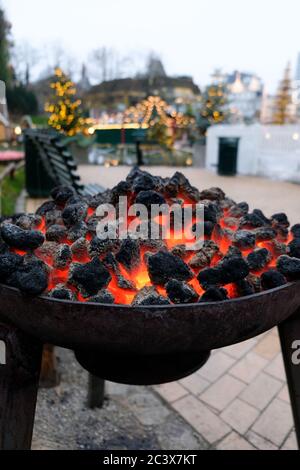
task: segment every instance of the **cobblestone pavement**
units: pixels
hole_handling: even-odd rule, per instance
[[[72,390],[72,380],[64,385],[63,400],[76,403],[78,413],[65,414],[67,408],[57,391],[41,391],[35,430],[35,445],[43,447],[43,435],[47,444],[52,425],[53,435],[57,435],[57,420],[61,420],[65,427],[56,437],[55,446],[60,447],[66,443],[70,448],[95,446],[99,448],[108,448],[112,445],[121,448],[133,445],[145,448],[165,448],[268,449],[297,449],[289,399],[277,330],[275,329],[265,334],[242,343],[215,351],[206,365],[195,374],[178,382],[150,388],[127,387],[109,384],[108,390],[111,400],[103,411],[82,411],[85,393],[85,387]],[[300,221],[299,201],[300,197],[300,185],[251,177],[220,177],[205,170],[188,168],[182,170],[194,185],[200,188],[219,186],[231,197],[238,201],[247,200],[252,208],[260,208],[268,215],[278,212],[287,212],[292,224]],[[84,182],[95,182],[110,187],[126,177],[129,169],[125,167],[111,168],[84,166],[79,169]],[[153,167],[148,170],[166,177],[178,169],[163,167]],[[28,201],[27,210],[34,210],[40,201]],[[101,431],[104,422],[106,431]]]

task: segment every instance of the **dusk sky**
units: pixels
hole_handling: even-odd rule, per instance
[[[289,59],[295,69],[297,54],[300,49],[300,2],[292,0],[152,0],[148,2],[139,0],[90,0],[85,2],[77,0],[0,0],[12,25],[12,37],[18,43],[25,41],[30,42],[33,46],[42,48],[49,43],[59,44],[80,63],[87,62],[90,51],[98,47],[107,46],[119,51],[123,55],[134,54],[143,64],[143,57],[153,50],[162,58],[168,75],[192,75],[197,83],[201,86],[208,82],[211,73],[217,66],[228,72],[237,69],[243,71],[254,72],[261,76],[270,92],[275,89]]]

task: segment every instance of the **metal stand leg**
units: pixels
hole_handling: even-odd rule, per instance
[[[26,450],[31,448],[32,435],[39,379],[42,350],[42,346],[38,341],[12,326],[0,323],[0,340],[1,350],[0,373],[0,449],[5,450]]]
[[[42,388],[52,388],[58,386],[60,382],[60,376],[57,365],[57,361],[55,353],[55,349],[53,345],[45,344],[43,349],[42,362],[40,377],[39,386]]]
[[[280,337],[282,352],[286,373],[292,409],[294,418],[298,447],[300,450],[300,308],[296,313],[278,326],[278,329]]]
[[[88,386],[88,407],[92,409],[95,408],[102,408],[104,400],[105,386],[105,382],[104,380],[93,375],[89,373]]]

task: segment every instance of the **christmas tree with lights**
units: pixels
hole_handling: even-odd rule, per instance
[[[272,124],[282,125],[291,123],[295,122],[295,117],[291,109],[292,101],[292,91],[291,68],[289,63],[284,72],[284,76],[279,85],[277,93],[275,97],[274,108],[272,120]]]
[[[200,111],[200,115],[199,124],[201,129],[205,133],[207,128],[212,125],[221,123],[225,122],[228,117],[228,113],[226,109],[227,100],[227,96],[226,91],[224,84],[221,83],[217,84],[213,84],[208,86],[204,92],[202,96],[202,105]]]
[[[76,88],[74,84],[70,79],[60,68],[55,68],[55,80],[49,85],[54,91],[54,96],[52,102],[45,104],[45,112],[51,113],[47,124],[56,130],[69,136],[73,136],[85,130],[86,122],[82,115],[81,106],[81,101],[76,96]]]

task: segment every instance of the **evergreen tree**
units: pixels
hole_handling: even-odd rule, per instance
[[[205,135],[206,129],[212,125],[221,123],[226,121],[228,114],[226,109],[227,99],[226,89],[222,83],[210,85],[206,88],[202,96],[202,105],[200,111],[199,127]]]
[[[0,6],[0,80],[4,81],[8,85],[10,81],[11,77],[9,66],[9,54],[11,45],[9,39],[10,30],[11,26],[6,19],[5,14]]]
[[[50,113],[48,124],[56,130],[69,136],[73,136],[81,132],[85,129],[85,120],[82,115],[81,106],[81,100],[77,99],[76,94],[76,88],[74,84],[66,74],[58,67],[55,71],[55,81],[50,84],[50,88],[54,90],[54,96],[52,102],[45,105],[45,111]]]
[[[283,78],[280,82],[277,93],[275,98],[273,115],[272,120],[272,124],[282,125],[295,122],[295,118],[291,112],[292,98],[292,91],[291,68],[289,63],[284,72]]]

